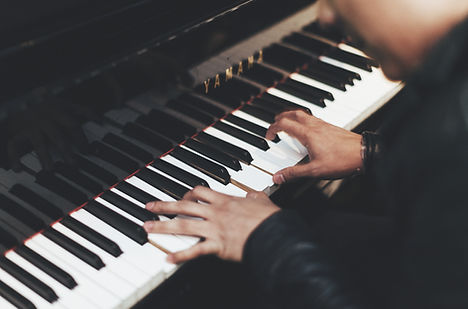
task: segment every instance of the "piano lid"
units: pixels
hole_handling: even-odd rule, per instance
[[[98,1],[82,0],[70,0],[66,1],[52,0],[33,1],[29,0],[5,0],[0,2],[0,101],[20,94],[25,90],[46,84],[51,81],[110,62],[130,52],[159,44],[198,27],[245,5],[250,4],[254,0],[203,0],[195,1],[173,0],[169,1],[149,0],[102,0]]]

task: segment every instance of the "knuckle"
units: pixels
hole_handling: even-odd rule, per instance
[[[204,191],[205,187],[199,185],[195,187],[194,187],[192,191],[191,192],[196,195],[200,194]]]

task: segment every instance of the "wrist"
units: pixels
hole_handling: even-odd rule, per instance
[[[369,172],[373,167],[375,162],[381,154],[382,150],[382,144],[380,140],[380,136],[373,132],[365,131],[361,133],[361,153],[360,151],[362,165],[361,170],[363,172]]]

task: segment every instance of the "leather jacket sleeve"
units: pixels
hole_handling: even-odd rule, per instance
[[[289,210],[283,210],[276,213],[263,222],[250,236],[244,248],[243,261],[257,282],[257,286],[262,290],[263,298],[270,302],[265,308],[335,308],[346,309],[361,308],[353,303],[357,300],[352,300],[348,289],[343,286],[343,280],[339,279],[340,272],[335,269],[333,264],[328,258],[326,252],[315,242],[307,225],[296,212]]]

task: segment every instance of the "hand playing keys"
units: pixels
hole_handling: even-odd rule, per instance
[[[148,233],[167,233],[196,236],[204,238],[203,241],[188,249],[168,255],[168,262],[179,263],[204,255],[213,254],[223,259],[241,262],[244,245],[248,237],[257,226],[268,217],[279,210],[263,192],[250,192],[246,198],[234,197],[217,192],[205,187],[197,187],[187,193],[181,201],[173,202],[152,202],[147,204],[147,209],[158,214],[171,214],[191,216],[200,218],[204,220],[182,219],[166,221],[149,221],[145,223],[144,227]]]

